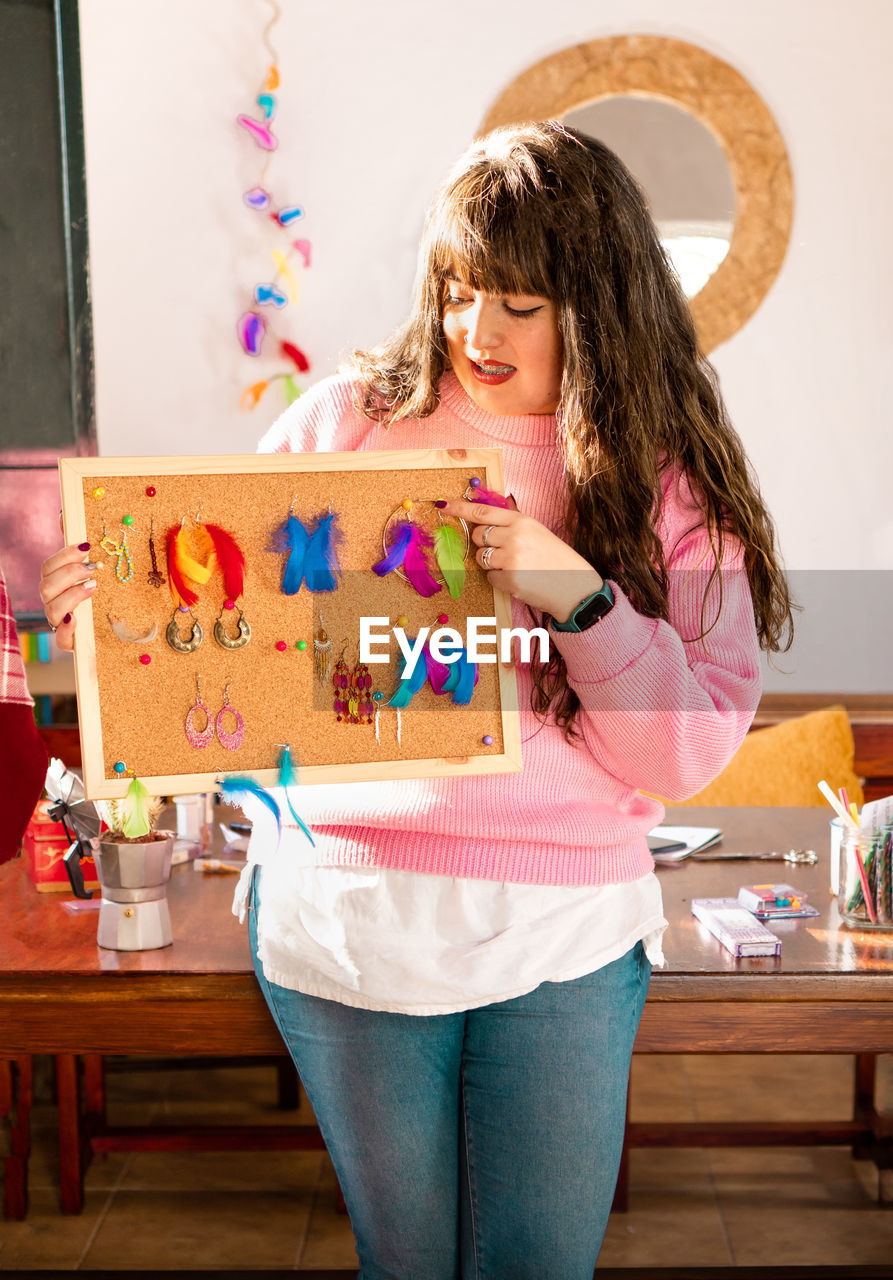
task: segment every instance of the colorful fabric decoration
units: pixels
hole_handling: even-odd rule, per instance
[[[287,305],[288,299],[286,295],[273,284],[258,284],[255,288],[255,302],[259,305],[273,305],[277,310]]]
[[[266,190],[260,186],[256,186],[243,193],[243,202],[250,208],[258,211],[262,211],[268,208],[272,202],[270,194]]]
[[[278,146],[278,140],[266,125],[244,114],[239,114],[236,118],[239,125],[245,129],[259,147],[267,151],[274,151]]]
[[[237,335],[245,353],[253,357],[259,356],[266,331],[266,321],[254,312],[249,311],[240,316],[237,325]]]
[[[277,54],[270,35],[282,15],[276,0],[270,0],[271,16],[264,29],[263,40],[272,61],[254,102],[263,117],[241,112],[236,118],[238,125],[266,155],[256,183],[242,192],[242,201],[251,211],[263,213],[286,239],[282,248],[272,247],[271,252],[276,274],[272,281],[255,283],[250,304],[238,319],[236,327],[238,340],[244,353],[253,358],[261,356],[267,334],[276,339],[279,354],[293,362],[300,374],[309,372],[310,362],[300,349],[270,333],[270,322],[258,309],[265,308],[268,317],[283,313],[286,307],[298,303],[299,281],[290,261],[297,256],[306,271],[311,264],[311,242],[306,239],[291,240],[290,231],[305,215],[304,206],[290,201],[276,201],[266,182],[267,172],[280,142],[270,127],[279,107],[276,92],[281,84]],[[274,372],[245,388],[240,395],[240,407],[247,410],[254,409],[272,385],[280,385],[286,405],[292,404],[302,393],[289,366]]]

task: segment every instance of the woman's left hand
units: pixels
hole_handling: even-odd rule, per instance
[[[454,499],[441,508],[442,514],[464,520],[469,526],[477,562],[486,570],[489,583],[534,608],[549,614],[558,622],[564,622],[582,600],[602,587],[603,579],[593,566],[564,541],[539,522],[515,509],[507,509]]]

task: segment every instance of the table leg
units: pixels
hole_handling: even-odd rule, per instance
[[[56,1073],[59,1139],[61,1210],[67,1214],[77,1214],[83,1211],[83,1142],[79,1101],[77,1056],[70,1054],[56,1055]]]
[[[27,1166],[30,1149],[30,1114],[32,1103],[32,1060],[30,1056],[23,1056],[12,1061],[6,1060],[0,1061],[0,1120],[6,1130],[7,1140],[4,1156],[4,1215],[7,1219],[20,1220],[25,1218],[28,1206],[27,1187]]]

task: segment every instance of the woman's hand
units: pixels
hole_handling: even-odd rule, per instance
[[[74,609],[90,596],[97,586],[95,576],[97,565],[90,557],[91,544],[83,543],[78,545],[65,547],[45,561],[42,567],[40,585],[40,594],[48,621],[55,628],[57,646],[63,650],[72,650],[75,627]]]
[[[453,500],[441,507],[442,514],[462,519],[469,525],[477,562],[486,570],[490,584],[529,605],[551,615],[557,622],[564,622],[582,600],[602,587],[603,579],[593,567],[569,545],[538,521],[519,512],[462,500]]]

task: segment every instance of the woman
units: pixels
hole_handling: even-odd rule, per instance
[[[19,851],[22,837],[42,792],[48,764],[47,753],[35,724],[33,703],[28,691],[15,622],[3,572],[0,566],[0,776],[7,780],[0,812],[0,864],[12,859]]]
[[[437,196],[425,229],[415,301],[405,326],[377,351],[356,354],[348,370],[311,390],[284,414],[260,444],[267,451],[501,446],[511,509],[444,500],[443,511],[471,522],[476,556],[493,584],[515,596],[514,625],[549,624],[549,661],[518,669],[524,761],[523,773],[302,789],[302,811],[314,827],[313,865],[290,829],[276,853],[253,849],[250,931],[259,981],[303,1080],[338,1174],[357,1239],[362,1279],[590,1280],[609,1213],[621,1150],[631,1049],[665,921],[645,836],[663,810],[639,788],[679,799],[703,787],[736,752],[761,694],[758,647],[778,648],[791,614],[769,519],[697,344],[688,308],[665,258],[639,189],[617,158],[600,144],[552,122],[497,132],[470,148]],[[65,644],[84,571],[74,548],[47,562],[45,600]]]

